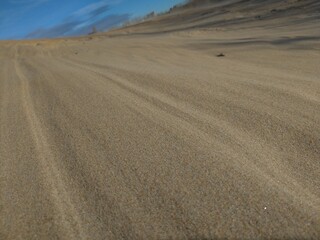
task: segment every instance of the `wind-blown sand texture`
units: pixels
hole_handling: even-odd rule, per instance
[[[139,24],[96,36],[68,39],[33,41],[4,41],[0,43],[0,239],[274,239],[320,239],[320,1],[244,1],[229,1],[213,1],[206,6],[203,2],[174,10],[170,13]],[[217,57],[221,52],[226,56]]]

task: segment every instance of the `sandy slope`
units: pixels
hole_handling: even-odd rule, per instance
[[[0,239],[196,239],[227,238],[293,238],[318,239],[320,234],[320,63],[319,24],[307,19],[301,28],[290,23],[286,29],[279,23],[285,19],[289,24],[290,17],[273,18],[273,25],[259,19],[259,26],[253,21],[234,26],[203,28],[195,20],[191,29],[182,28],[175,19],[166,34],[160,32],[159,28],[168,17],[162,16],[141,25],[116,31],[106,36],[88,38],[0,43]],[[178,18],[193,13],[192,17],[197,18],[202,10],[191,8],[168,16]],[[220,52],[227,54],[224,58],[215,57]]]

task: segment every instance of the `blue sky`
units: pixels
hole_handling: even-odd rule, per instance
[[[51,37],[55,37],[70,36],[86,34],[91,31],[93,24],[99,30],[105,30],[111,27],[116,26],[131,19],[144,15],[152,11],[160,12],[168,9],[172,6],[184,1],[182,0],[0,0],[0,39],[44,38]]]

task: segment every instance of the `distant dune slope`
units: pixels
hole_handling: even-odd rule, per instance
[[[281,0],[228,0],[224,1],[220,0],[193,0],[186,4],[172,9],[170,12],[162,16],[156,17],[151,20],[141,23],[133,27],[129,27],[130,30],[136,32],[165,32],[187,30],[197,28],[226,28],[231,29],[259,27],[270,28],[282,27],[285,28],[304,28],[313,29],[314,31],[319,30],[320,12],[320,2],[316,0],[289,0],[285,1]]]

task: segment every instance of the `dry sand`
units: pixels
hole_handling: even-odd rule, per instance
[[[277,238],[320,239],[320,40],[319,1],[302,1],[230,1],[228,5],[217,4],[180,9],[140,24],[97,36],[71,39],[11,42],[0,42],[0,239],[254,239]],[[226,57],[215,57],[223,52]]]

